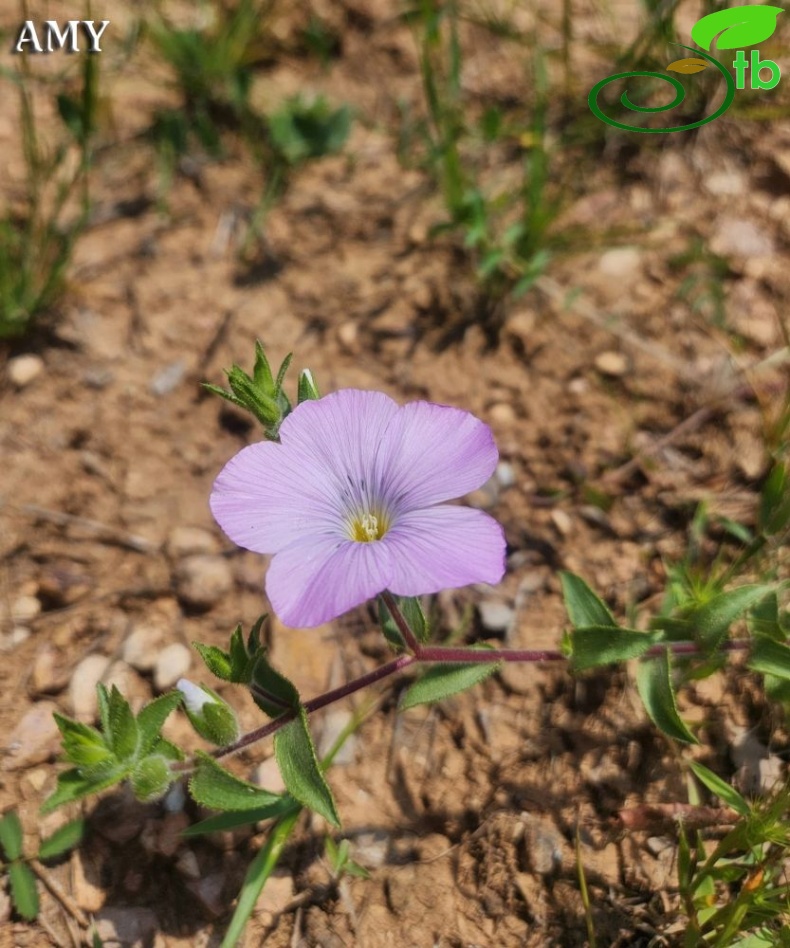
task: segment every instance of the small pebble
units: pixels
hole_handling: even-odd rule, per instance
[[[166,691],[173,687],[179,679],[188,674],[191,663],[191,651],[181,643],[173,643],[161,651],[158,656],[154,668],[154,683],[157,690],[161,692]]]
[[[551,513],[551,519],[558,531],[562,536],[566,536],[572,531],[572,521],[569,515],[564,511],[560,509],[554,509]]]
[[[495,475],[500,487],[504,489],[514,486],[516,482],[516,474],[513,465],[505,461],[500,461],[496,468]]]
[[[56,649],[47,644],[39,649],[34,659],[31,677],[31,689],[34,694],[41,694],[58,692],[64,688],[68,682],[68,677],[64,674],[62,661]]]
[[[341,345],[349,352],[353,354],[359,351],[358,327],[355,321],[347,321],[340,326],[337,331],[337,338]]]
[[[19,389],[25,388],[41,375],[44,369],[44,362],[39,356],[32,354],[24,354],[9,360],[7,366],[8,378],[15,387]]]
[[[230,567],[225,559],[220,556],[201,554],[185,557],[178,565],[175,576],[177,594],[186,605],[201,610],[209,609],[233,588],[233,577]]]
[[[179,359],[162,369],[154,375],[149,384],[149,389],[152,394],[161,397],[170,393],[180,384],[186,372],[187,367],[186,363],[183,359]]]
[[[13,603],[11,607],[11,615],[13,619],[23,624],[37,617],[40,613],[42,609],[42,605],[40,601],[37,597],[30,595],[25,595],[17,598]]]
[[[479,610],[482,624],[485,629],[494,632],[502,632],[508,629],[514,620],[515,616],[515,611],[511,606],[504,602],[497,600],[485,600],[479,604]]]
[[[154,936],[160,928],[159,919],[153,910],[145,907],[115,907],[104,909],[97,914],[95,922],[95,930],[105,948],[142,948],[153,943]]]
[[[42,701],[30,708],[13,729],[5,744],[5,753],[2,760],[2,768],[6,770],[14,770],[44,762],[50,758],[57,748],[60,733],[52,713],[59,710],[55,703],[48,701]]]
[[[91,654],[82,660],[73,672],[69,688],[69,694],[74,717],[83,722],[91,722],[95,720],[98,710],[96,687],[109,667],[110,661],[107,657],[99,654]]]
[[[219,550],[219,544],[214,534],[203,528],[192,526],[178,526],[172,530],[167,539],[166,548],[168,555],[174,559],[178,559],[195,554],[216,554]]]
[[[598,355],[595,359],[595,367],[603,374],[612,377],[620,377],[626,374],[628,370],[628,361],[623,354],[615,351],[607,351]]]
[[[621,280],[637,276],[641,268],[642,255],[640,250],[635,247],[621,247],[608,250],[601,257],[598,264],[599,271],[605,276],[614,280]]]
[[[517,415],[512,405],[503,402],[492,405],[488,412],[490,420],[495,424],[504,426],[512,424],[515,422]]]
[[[143,672],[149,672],[153,670],[159,656],[165,636],[164,629],[154,624],[145,624],[134,627],[127,637],[123,646],[122,655],[125,662],[138,671]]]

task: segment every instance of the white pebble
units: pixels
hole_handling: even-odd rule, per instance
[[[154,669],[154,683],[157,690],[161,692],[172,688],[180,678],[184,677],[188,673],[191,663],[191,651],[181,643],[173,643],[162,650],[157,659]]]
[[[39,356],[32,354],[21,355],[9,360],[7,367],[8,377],[12,384],[18,389],[22,389],[34,381],[44,371],[44,362]]]

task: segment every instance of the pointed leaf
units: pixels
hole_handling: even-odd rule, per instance
[[[639,657],[661,640],[663,634],[660,630],[649,633],[639,631],[608,626],[594,626],[573,629],[569,634],[572,647],[572,664],[574,669],[578,671],[602,665],[612,664]]]
[[[683,74],[695,74],[707,68],[708,64],[705,60],[698,58],[693,58],[689,57],[674,61],[665,67],[667,71],[677,72]]]
[[[78,819],[69,822],[57,830],[50,836],[42,841],[38,853],[38,860],[46,861],[63,855],[80,844],[83,838],[85,830],[85,820]]]
[[[35,876],[27,864],[20,862],[13,862],[8,868],[8,873],[10,885],[10,893],[15,908],[19,915],[29,921],[34,921],[37,917],[39,909],[39,899]]]
[[[748,803],[735,789],[707,768],[697,762],[689,761],[690,768],[697,778],[713,793],[720,798],[723,803],[743,816],[750,816],[751,810]]]
[[[754,641],[750,655],[747,661],[747,666],[752,670],[764,674],[772,675],[784,680],[790,680],[790,647],[766,636],[757,636]]]
[[[423,704],[439,701],[477,685],[500,669],[503,663],[497,661],[488,663],[470,663],[438,664],[433,666],[406,690],[400,703],[401,710],[405,710]],[[480,645],[475,647],[483,650],[488,647]]]
[[[114,754],[106,745],[102,736],[96,729],[85,724],[66,717],[55,712],[53,716],[61,733],[64,753],[69,762],[83,768],[89,768],[107,763],[114,760]]]
[[[60,806],[98,792],[122,781],[129,774],[129,768],[118,764],[117,769],[103,775],[101,779],[88,777],[76,768],[64,772],[58,775],[57,787],[51,796],[45,800],[41,807],[41,813],[48,813]]]
[[[719,594],[703,605],[690,610],[687,617],[694,630],[695,639],[708,648],[715,648],[727,633],[731,624],[744,612],[772,592],[772,587],[767,585],[745,585]]]
[[[291,681],[272,667],[269,663],[265,654],[261,653],[258,657],[253,667],[251,679],[251,692],[256,703],[269,717],[277,717],[287,711],[296,710],[300,704],[298,691]]]
[[[320,398],[320,393],[310,370],[306,369],[300,374],[298,382],[297,405],[308,400],[316,400]]]
[[[637,685],[640,696],[650,717],[663,732],[674,739],[689,743],[699,743],[678,714],[671,677],[670,652],[666,650],[661,656],[640,661],[637,671]]]
[[[248,810],[232,811],[217,814],[189,827],[182,832],[185,837],[194,837],[215,832],[221,832],[243,826],[247,826],[284,815],[295,809],[301,809],[301,805],[288,794],[284,794],[276,802],[269,805]]]
[[[253,373],[255,384],[265,392],[272,392],[274,388],[274,381],[269,362],[262,344],[259,339],[255,341],[255,350],[256,358]]]
[[[718,11],[702,17],[691,29],[691,37],[698,46],[710,51],[715,37],[722,32],[717,45],[717,49],[735,49],[761,43],[772,35],[776,28],[778,14],[782,12],[782,7],[760,4],[753,4]]]
[[[110,714],[110,700],[108,691],[105,685],[101,681],[97,685],[97,693],[99,714],[103,736],[108,739],[111,731]]]
[[[7,860],[11,861],[20,858],[22,854],[23,838],[23,832],[21,822],[16,810],[10,810],[0,820],[0,847]]]
[[[139,742],[139,727],[128,702],[114,684],[109,695],[109,731],[108,738],[116,757],[120,760],[128,760],[136,754]]]
[[[229,682],[233,681],[231,660],[228,653],[216,646],[207,645],[197,642],[192,642],[193,646],[198,652],[210,672],[218,678]],[[238,626],[239,633],[242,626]]]
[[[226,770],[212,757],[203,753],[198,753],[198,768],[189,780],[189,787],[192,797],[203,806],[224,811],[247,811],[253,808],[268,806],[280,801],[281,797],[235,776]]]
[[[790,479],[786,465],[781,462],[776,462],[770,472],[762,488],[758,521],[761,532],[769,536],[779,533],[785,529],[790,521]]]
[[[287,790],[299,802],[320,814],[333,825],[339,827],[340,823],[331,792],[318,763],[312,739],[309,731],[306,713],[300,708],[297,718],[287,724],[276,733],[274,738],[275,756]]]
[[[617,624],[606,605],[592,590],[583,579],[568,571],[561,571],[560,574],[565,604],[569,617],[574,627],[607,626],[615,628]]]
[[[162,695],[144,706],[136,717],[140,735],[140,751],[141,755],[147,754],[152,750],[159,738],[162,726],[169,715],[180,704],[181,696],[178,691],[172,691]]]

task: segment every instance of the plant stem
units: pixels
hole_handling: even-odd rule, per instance
[[[423,649],[402,613],[393,595],[387,590],[381,593],[381,597],[386,606],[389,611],[403,638],[404,642],[415,656],[421,657]]]

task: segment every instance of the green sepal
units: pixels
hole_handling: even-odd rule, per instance
[[[414,597],[393,596],[407,624],[419,642],[424,644],[430,640],[430,629],[428,621],[419,599]],[[403,637],[383,598],[379,596],[379,622],[386,639],[396,650],[401,651],[406,647]]]
[[[710,770],[697,762],[689,761],[689,767],[700,782],[721,799],[721,801],[742,816],[747,817],[751,814],[751,808],[747,802],[740,793]]]
[[[268,661],[265,654],[260,653],[252,670],[250,687],[252,696],[259,708],[270,717],[275,718],[286,712],[297,710],[300,706],[300,699],[298,691],[291,681],[271,666]]]
[[[683,742],[697,744],[697,740],[680,717],[677,708],[674,690],[671,678],[671,668],[669,648],[658,657],[640,660],[637,670],[637,685],[639,693],[648,714],[655,724],[668,736]]]
[[[663,635],[661,631],[645,632],[606,625],[575,628],[569,633],[572,648],[571,659],[573,670],[580,671],[599,666],[613,664],[640,657],[654,645],[661,641]]]
[[[23,829],[18,814],[15,810],[10,810],[0,820],[0,848],[8,861],[19,859],[22,855],[23,849]]]
[[[318,400],[321,396],[310,370],[306,369],[300,373],[298,382],[297,405],[310,400]]]
[[[34,921],[37,917],[39,909],[39,899],[35,876],[30,868],[25,862],[12,862],[8,867],[11,899],[18,914],[29,921]]]
[[[332,794],[319,765],[304,709],[300,707],[296,718],[281,728],[274,736],[275,756],[287,790],[298,802],[320,814],[334,826],[339,827],[340,822]]]
[[[166,719],[178,706],[181,702],[181,694],[177,691],[171,691],[146,704],[138,714],[137,719],[140,738],[139,750],[141,755],[145,755],[151,752],[160,739],[160,733]]]
[[[133,770],[131,776],[131,783],[135,798],[144,803],[151,802],[164,796],[174,779],[174,775],[169,766],[168,762],[164,757],[157,755],[152,755],[140,761]]]
[[[232,666],[229,654],[217,646],[207,645],[197,642],[192,642],[193,646],[198,652],[208,669],[213,675],[221,680],[229,682],[233,681],[233,677]],[[238,626],[237,631],[241,631],[241,626]]]
[[[400,702],[400,709],[405,710],[423,704],[436,702],[464,691],[480,683],[500,669],[503,663],[499,661],[488,663],[470,663],[438,664],[433,666],[406,690]],[[481,644],[472,647],[481,650],[487,650],[490,646]]]
[[[80,844],[85,833],[86,821],[82,819],[77,819],[67,823],[41,842],[38,854],[38,859],[43,862],[60,857]]]
[[[190,794],[197,803],[210,808],[226,811],[248,811],[254,808],[266,807],[279,802],[282,797],[239,778],[227,771],[212,757],[199,751],[196,755],[197,761],[197,769],[190,778],[189,785]]]
[[[617,624],[605,603],[596,595],[585,581],[578,576],[568,571],[561,571],[560,574],[565,606],[571,622],[574,627],[616,627]]]
[[[726,635],[731,625],[741,614],[772,592],[772,587],[767,585],[745,585],[719,594],[702,605],[695,606],[686,612],[685,617],[693,629],[694,639],[706,650],[715,650]]]
[[[214,690],[205,685],[198,685],[183,679],[177,683],[183,702],[185,713],[196,732],[204,739],[218,746],[223,746],[233,743],[239,736],[239,726],[235,712]]]

